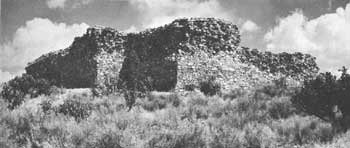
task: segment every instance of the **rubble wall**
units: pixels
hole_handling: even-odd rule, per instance
[[[296,53],[287,53],[285,52],[277,54],[269,52],[262,52],[256,49],[250,49],[245,47],[241,47],[236,50],[238,59],[244,63],[250,63],[258,68],[262,71],[266,71],[273,74],[280,73],[286,76],[292,77],[296,79],[301,81],[305,79],[313,78],[318,73],[319,69],[316,62],[316,58],[308,54],[303,54],[298,52]]]
[[[119,84],[120,88],[124,88],[141,91],[155,90],[160,91],[167,91],[174,90],[179,80],[178,73],[179,63],[178,59],[183,55],[182,53],[194,54],[200,51],[210,54],[214,54],[220,51],[231,50],[239,45],[240,38],[237,26],[230,23],[215,19],[209,18],[205,19],[182,19],[176,20],[170,24],[159,28],[148,30],[135,34],[129,34],[127,37],[127,41],[125,46],[126,50],[126,58],[120,73],[121,77]]]
[[[178,59],[178,76],[176,90],[183,91],[186,85],[198,85],[200,81],[202,81],[210,77],[215,77],[217,82],[221,85],[222,89],[229,90],[240,88],[244,89],[251,88],[255,88],[270,83],[274,80],[285,78],[295,85],[300,85],[300,82],[313,77],[317,74],[319,69],[315,62],[315,58],[309,55],[297,53],[293,54],[288,54],[284,53],[280,54],[274,54],[267,52],[257,52],[254,57],[248,53],[256,51],[248,49],[243,49],[240,47],[233,51],[223,51],[213,55],[201,51],[194,54],[185,54]]]
[[[92,31],[95,37],[94,37],[97,42],[97,46],[98,52],[94,58],[97,64],[96,76],[94,86],[95,93],[98,95],[106,94],[117,91],[117,82],[119,78],[119,73],[121,69],[125,58],[124,54],[125,50],[124,46],[125,42],[125,35],[112,28],[91,28]]]
[[[141,91],[153,90],[162,91],[166,91],[175,90],[179,91],[183,90],[186,85],[195,85],[205,78],[210,76],[215,78],[221,84],[223,89],[248,88],[267,83],[282,77],[286,77],[296,81],[301,81],[314,76],[319,71],[314,57],[306,54],[297,53],[293,54],[283,53],[279,54],[275,54],[268,52],[262,52],[242,47],[239,47],[240,39],[238,28],[231,23],[216,19],[206,18],[208,19],[179,19],[166,26],[134,34],[128,34],[126,45],[126,59],[120,72],[121,78],[119,82],[120,88],[124,88]]]
[[[124,42],[124,35],[111,28],[89,28],[84,36],[76,38],[71,46],[66,49],[61,50],[44,55],[28,65],[26,68],[27,73],[36,77],[44,78],[53,82],[54,85],[70,88],[98,88],[100,92],[106,91],[107,87],[106,86],[113,82],[113,79],[117,78],[121,67],[124,56],[123,55],[124,50],[123,46]]]
[[[71,88],[94,88],[96,94],[114,92],[123,89],[139,91],[162,91],[183,90],[186,85],[195,85],[205,77],[214,76],[221,84],[223,89],[230,89],[251,87],[283,77],[289,77],[295,80],[300,81],[314,76],[319,71],[314,56],[298,53],[290,54],[286,53],[276,54],[240,47],[240,34],[236,25],[222,20],[211,18],[193,18],[191,19],[179,19],[167,25],[137,33],[123,34],[111,28],[89,28],[84,36],[75,39],[72,45],[66,49],[44,55],[30,64],[26,69],[27,73],[37,77],[48,79],[56,85]]]
[[[80,88],[93,87],[95,81],[96,75],[97,63],[93,58],[97,52],[96,44],[88,37],[85,36],[80,38],[76,38],[72,46],[66,49],[44,55],[26,67],[26,72],[31,75],[37,78],[43,78],[51,81],[54,85],[69,88]]]
[[[237,55],[233,52],[229,52],[223,51],[217,54],[213,55],[200,51],[192,55],[186,55],[182,56],[179,60],[178,75],[178,80],[176,90],[181,91],[185,89],[186,85],[198,85],[200,81],[206,80],[210,77],[215,77],[216,82],[218,82],[223,90],[231,90],[240,88],[245,89],[249,88],[253,88],[262,84],[270,83],[270,81],[280,78],[283,75],[279,74],[271,74],[266,71],[262,71],[253,65],[247,63],[243,63],[237,59],[233,58]]]

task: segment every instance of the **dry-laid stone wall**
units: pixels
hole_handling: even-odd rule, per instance
[[[223,89],[245,88],[250,87],[282,77],[289,77],[299,81],[313,76],[318,72],[318,68],[315,62],[315,58],[309,55],[299,53],[291,54],[285,53],[279,54],[275,54],[268,52],[261,52],[239,46],[240,40],[240,35],[237,26],[229,22],[217,19],[209,18],[194,18],[190,19],[179,19],[165,26],[136,33],[130,33],[125,35],[111,28],[89,28],[87,32],[84,36],[76,38],[71,47],[63,50],[45,55],[41,57],[29,65],[26,69],[28,74],[38,77],[45,78],[52,81],[57,85],[72,88],[94,87],[98,94],[108,93],[121,89],[140,91],[146,91],[155,90],[160,91],[183,90],[186,85],[197,84],[202,79],[208,76],[214,76],[221,84]]]
[[[120,74],[119,86],[133,90],[144,91],[150,90],[167,91],[175,89],[178,82],[179,84],[178,73],[178,68],[181,67],[178,60],[183,56],[182,53],[194,54],[201,51],[212,55],[220,51],[231,50],[239,45],[240,39],[238,28],[231,23],[225,22],[221,20],[211,19],[179,19],[168,25],[159,28],[148,30],[135,34],[129,34],[127,37],[127,41],[125,46],[126,50],[126,59]]]
[[[237,59],[232,57],[237,56],[236,53],[228,51],[222,51],[214,55],[210,55],[205,52],[200,51],[192,55],[188,55],[182,56],[179,60],[178,77],[177,90],[183,90],[186,85],[193,84],[197,84],[201,81],[204,80],[210,76],[214,76],[224,90],[230,90],[240,88],[246,89],[247,88],[251,88],[263,84],[268,83],[272,80],[276,79],[282,76],[280,73],[276,74],[272,74],[266,71],[262,71],[252,64],[244,63]]]
[[[272,74],[279,73],[284,74],[282,75],[289,76],[301,80],[314,77],[318,73],[319,69],[316,62],[316,58],[308,54],[304,54],[297,52],[292,54],[284,52],[282,53],[276,54],[269,52],[261,52],[256,49],[251,49],[244,47],[242,47],[236,50],[238,57],[242,63],[250,63],[257,67],[262,71],[267,71]]]
[[[98,88],[102,91],[107,91],[108,84],[118,77],[118,74],[121,68],[124,56],[123,57],[124,50],[123,46],[124,40],[124,35],[117,31],[111,28],[89,28],[84,36],[75,38],[75,39],[71,46],[65,49],[50,53],[42,56],[33,62],[28,64],[26,68],[26,72],[31,75],[49,80],[55,85],[70,88],[91,88],[93,87]]]

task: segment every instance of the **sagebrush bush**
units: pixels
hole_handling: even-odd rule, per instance
[[[282,77],[282,78],[272,81],[272,83],[267,85],[265,85],[262,87],[257,89],[256,92],[258,93],[262,93],[271,97],[276,97],[289,96],[296,95],[294,94],[298,91],[298,87],[291,85],[293,84],[288,84],[287,79],[287,78]],[[292,83],[291,81],[290,83]]]
[[[199,127],[193,127],[195,128],[188,130],[190,131],[182,132],[173,131],[173,133],[162,133],[153,138],[148,142],[146,147],[149,148],[154,148],[158,147],[161,148],[205,148],[206,146],[206,142],[202,137],[203,131],[204,130]]]
[[[40,104],[41,106],[41,108],[44,113],[48,113],[51,109],[52,111],[52,104],[51,100],[45,100]]]
[[[276,97],[278,98],[274,98],[270,101],[268,101],[267,105],[267,109],[270,116],[275,119],[286,118],[290,116],[295,113],[296,113],[296,110],[292,103],[290,99],[290,97]]]
[[[207,106],[209,102],[209,99],[206,97],[202,95],[198,94],[190,94],[192,95],[188,96],[188,99],[186,103],[189,105],[187,106],[193,106],[197,105],[200,106]]]
[[[204,93],[205,95],[210,96],[216,95],[221,93],[221,84],[215,81],[216,78],[212,76],[208,78],[206,78],[204,79],[199,82],[199,87],[200,91]]]
[[[120,143],[122,136],[121,136],[116,133],[106,133],[108,134],[104,134],[99,138],[98,138],[96,142],[90,145],[89,147],[94,148],[123,148]]]
[[[247,95],[247,91],[246,91],[242,89],[236,89],[232,90],[228,92],[223,93],[222,96],[224,100],[228,99],[231,100],[236,99],[236,98],[244,96],[246,93]]]
[[[172,106],[177,107],[179,106],[181,102],[179,98],[178,94],[169,92],[149,92],[146,96],[146,97],[141,99],[141,105],[145,110],[152,111],[163,109],[167,107],[168,106]]]
[[[216,96],[217,97],[213,97],[209,98],[208,103],[208,107],[207,105],[208,110],[208,114],[213,118],[220,118],[229,112],[229,108],[232,104],[229,102],[224,100],[223,98]]]
[[[269,127],[265,125],[261,124],[259,124],[252,122],[254,123],[251,123],[247,124],[243,130],[243,133],[240,138],[240,143],[241,147],[254,148],[277,147],[277,139],[278,135]]]
[[[349,131],[345,133],[335,137],[331,142],[325,143],[317,143],[313,144],[311,148],[348,148],[350,144],[350,131]]]
[[[269,118],[266,105],[266,101],[257,99],[250,98],[249,96],[243,96],[245,97],[238,98],[232,101],[232,103],[228,103],[224,108],[224,112],[223,113],[225,118],[222,118],[220,122],[223,122],[229,126],[234,128],[243,129],[245,125],[251,122],[258,122],[263,123],[268,122]]]
[[[210,135],[210,139],[208,140],[209,144],[208,144],[210,148],[231,148],[229,147],[236,148],[240,148],[244,146],[240,143],[240,139],[242,131],[234,128],[229,128],[225,126],[219,126],[217,127],[212,128],[213,130],[212,134]]]
[[[90,116],[92,109],[92,104],[88,103],[81,102],[80,100],[76,100],[68,99],[69,100],[65,100],[63,104],[59,106],[57,112],[60,113],[65,114],[63,115],[68,115],[73,117],[78,121],[85,119]]]
[[[316,142],[326,142],[331,141],[334,135],[333,130],[331,124],[323,122],[319,119],[312,117],[302,117],[298,115],[296,115],[291,117],[284,120],[278,121],[277,122],[273,124],[273,128],[277,128],[276,129],[279,134],[279,138],[282,138],[281,142],[282,141],[288,142],[292,144],[301,145]]]
[[[123,92],[123,94],[126,102],[126,106],[130,108],[128,109],[131,110],[134,105],[135,105],[136,101],[137,98],[141,98],[143,97],[139,97],[144,93],[140,93],[135,91],[127,91],[129,90]]]
[[[40,127],[35,124],[42,122],[42,114],[38,113],[34,115],[31,111],[24,109],[17,109],[19,110],[9,111],[11,110],[7,111],[6,110],[7,114],[3,115],[0,120],[0,124],[6,126],[7,131],[5,131],[7,135],[8,144],[13,145],[17,145],[14,147],[39,147],[40,145],[40,140],[44,138],[39,135],[33,131],[37,131]]]
[[[187,106],[183,111],[183,117],[181,118],[186,118],[191,120],[194,119],[207,119],[209,116],[209,106],[208,108],[209,103],[209,99],[202,94],[198,94],[192,93],[194,94],[189,95],[186,102],[186,106]]]
[[[187,84],[189,85],[185,85],[184,88],[186,91],[193,91],[198,87],[194,84]]]
[[[117,95],[106,96],[98,99],[94,99],[93,102],[92,102],[95,110],[104,114],[111,114],[117,112],[121,112],[119,111],[125,110],[126,106],[125,100],[122,96],[122,94],[115,94]]]

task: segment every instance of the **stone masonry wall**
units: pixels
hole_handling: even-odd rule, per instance
[[[100,89],[100,91],[108,89],[105,84],[107,84],[113,80],[105,78],[108,76],[118,77],[118,74],[122,65],[124,48],[123,49],[124,36],[117,31],[111,28],[89,28],[84,36],[76,38],[71,46],[66,49],[44,55],[28,65],[26,68],[26,72],[36,77],[44,78],[52,81],[54,85],[70,88],[90,88],[94,87]]]
[[[96,63],[93,59],[97,52],[97,48],[95,43],[91,39],[86,36],[80,38],[76,38],[72,46],[66,49],[44,55],[26,67],[26,72],[29,74],[39,78],[44,78],[51,81],[54,85],[61,86],[69,88],[74,88],[93,87],[95,81],[96,75]]]
[[[125,35],[111,28],[91,28],[92,33],[97,42],[97,46],[98,52],[94,58],[97,64],[97,70],[95,82],[94,84],[95,92],[99,95],[113,92],[117,90],[117,81],[119,78],[119,73],[121,69],[125,58],[124,54],[125,50],[124,47],[125,39]]]
[[[144,91],[150,90],[165,91],[175,90],[178,79],[178,58],[184,53],[194,54],[200,51],[210,54],[214,54],[220,51],[231,50],[239,44],[240,40],[238,29],[235,25],[220,20],[208,18],[210,19],[179,19],[168,25],[155,29],[147,30],[143,32],[135,34],[130,34],[127,36],[126,49],[126,59],[120,72],[121,78],[119,82],[120,87],[133,90]]]
[[[224,90],[230,90],[240,88],[246,89],[247,88],[252,88],[270,82],[283,76],[280,73],[276,74],[272,74],[266,71],[262,71],[253,65],[242,62],[232,57],[236,56],[234,52],[230,52],[222,51],[215,55],[209,55],[204,52],[199,52],[192,55],[187,55],[183,56],[179,59],[178,76],[177,90],[183,90],[186,85],[192,85],[190,84],[198,85],[199,82],[211,76],[214,76]]]
[[[182,19],[176,20],[172,23],[163,27],[149,30],[136,34],[129,34],[126,43],[126,59],[121,71],[120,88],[126,88],[141,91],[151,90],[164,91],[176,90],[181,91],[186,85],[193,84],[197,84],[204,78],[210,76],[214,76],[222,85],[224,89],[247,88],[266,83],[284,77],[288,77],[293,80],[300,81],[313,76],[319,71],[314,57],[298,53],[292,54],[283,53],[279,54],[273,54],[269,52],[260,52],[256,50],[251,50],[247,48],[239,47],[240,37],[239,32],[237,27],[231,23],[220,20],[208,18],[210,19]]]
[[[269,52],[261,52],[256,49],[250,49],[245,47],[241,47],[236,50],[238,56],[237,56],[240,61],[244,63],[250,63],[258,68],[262,71],[266,71],[273,74],[278,73],[295,78],[295,79],[300,80],[308,79],[314,77],[318,73],[319,69],[316,62],[316,58],[308,54],[303,54],[298,52],[292,54],[284,52],[282,53],[276,54]]]
[[[94,88],[96,94],[101,94],[113,92],[123,89],[139,91],[182,91],[186,85],[197,84],[203,77],[214,76],[221,84],[223,89],[245,88],[251,87],[283,77],[289,77],[294,80],[299,81],[312,77],[319,71],[314,57],[306,54],[297,53],[291,54],[286,53],[276,54],[268,52],[259,52],[258,50],[240,47],[240,35],[237,26],[229,22],[212,18],[193,18],[191,19],[179,19],[167,25],[137,33],[123,34],[111,28],[89,28],[84,36],[76,38],[72,45],[66,49],[44,55],[33,62],[26,68],[27,73],[37,77],[45,78],[52,81],[56,85],[71,88]]]

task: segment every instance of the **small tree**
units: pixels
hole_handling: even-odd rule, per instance
[[[336,103],[335,99],[334,101],[335,96],[338,92],[336,77],[331,74],[332,73],[326,72],[328,73],[322,73],[316,77],[316,79],[309,81],[304,82],[304,86],[298,94],[294,97],[293,102],[295,104],[301,109],[306,112],[310,113],[319,117],[323,119],[332,117],[332,108]]]
[[[344,66],[341,70],[342,74],[340,78],[338,79],[333,75],[329,72],[319,74],[314,80],[305,81],[303,88],[294,96],[292,100],[293,104],[303,111],[316,116],[324,120],[332,122],[335,127],[345,130],[349,127],[349,123],[350,111],[349,107],[350,105],[350,76],[347,72],[347,70]]]
[[[338,82],[339,91],[336,97],[337,97],[337,104],[339,108],[342,112],[342,113],[350,116],[350,76],[347,72],[348,69],[344,67],[343,68],[339,70],[340,72],[341,70],[342,74]]]

